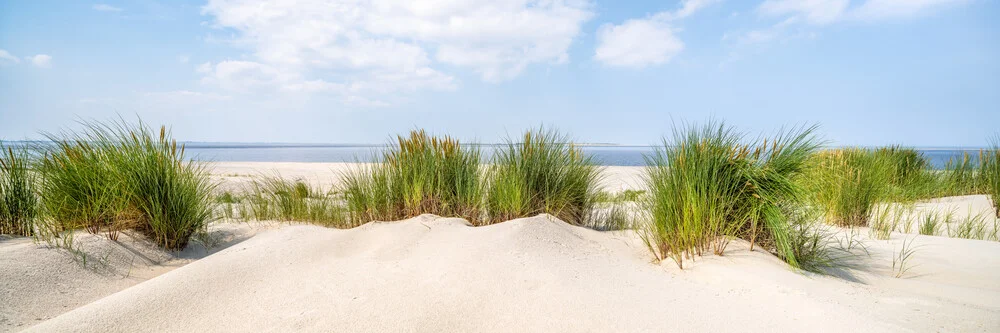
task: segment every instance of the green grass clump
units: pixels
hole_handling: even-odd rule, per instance
[[[458,141],[449,137],[431,137],[422,130],[414,130],[407,136],[398,136],[395,144],[384,152],[380,161],[371,165],[361,167],[346,174],[341,188],[352,220],[361,223],[372,221],[388,221],[404,219],[426,213],[444,216],[462,217],[474,224],[480,224],[482,220],[482,171],[480,167],[481,154],[478,148],[460,145]]]
[[[936,196],[948,196],[978,194],[979,190],[978,166],[968,153],[963,153],[962,157],[949,159],[944,168],[940,173],[940,182],[939,189]]]
[[[658,259],[672,257],[683,269],[683,260],[710,251],[721,255],[732,237],[739,237],[773,252],[794,267],[800,267],[799,258],[791,238],[788,212],[799,207],[802,188],[793,181],[803,170],[806,160],[818,147],[813,135],[814,127],[782,133],[772,140],[745,142],[743,135],[720,123],[710,123],[706,126],[675,129],[672,142],[664,139],[664,145],[647,158],[645,180],[649,193],[648,200],[650,219],[643,231],[644,239]]]
[[[540,128],[525,132],[519,143],[508,137],[506,144],[498,148],[488,175],[489,179],[485,197],[488,223],[495,223],[512,219],[547,213],[571,224],[584,225],[592,218],[592,212],[600,190],[598,185],[601,169],[565,136],[556,131]]]
[[[183,145],[179,148],[165,127],[161,127],[158,133],[141,122],[130,124],[123,121],[109,124],[85,122],[83,132],[47,136],[56,146],[45,152],[38,169],[42,179],[41,199],[46,215],[44,229],[51,238],[80,227],[94,233],[105,231],[114,240],[122,229],[133,228],[149,237],[153,242],[167,249],[183,249],[194,233],[203,229],[211,219],[215,204],[210,195],[214,186],[209,180],[209,174],[202,164],[185,161]]]
[[[28,151],[22,148],[16,150],[12,147],[5,147],[0,141],[0,234],[24,236],[32,236],[34,232],[34,223],[39,211],[36,187],[36,176],[30,169],[30,156]]]
[[[845,148],[820,152],[811,157],[809,172],[802,178],[810,194],[813,204],[824,209],[826,220],[840,226],[869,226],[877,204],[889,201],[908,202],[927,196],[933,190],[936,183],[927,167],[927,163],[919,153],[909,148],[890,147],[875,149]]]
[[[939,215],[932,212],[928,212],[922,218],[918,225],[918,230],[921,235],[928,235],[932,236],[937,234],[939,227],[942,223]]]
[[[1000,135],[991,139],[989,148],[985,149],[980,152],[979,182],[983,191],[989,196],[993,206],[997,218],[1000,218]]]
[[[356,226],[348,223],[345,207],[335,195],[316,190],[302,180],[290,181],[277,176],[255,179],[244,198],[237,199],[227,192],[219,196],[218,200],[229,200],[222,212],[235,216],[232,208],[237,207],[240,219],[291,221],[309,222],[334,227],[343,228]]]

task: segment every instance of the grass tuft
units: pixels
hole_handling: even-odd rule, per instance
[[[0,234],[23,236],[32,236],[34,232],[35,222],[39,212],[36,185],[36,177],[30,166],[30,156],[29,151],[23,148],[5,147],[0,141]]]
[[[404,219],[426,213],[447,216],[463,217],[474,224],[482,224],[482,171],[480,167],[481,154],[478,148],[460,145],[458,140],[448,137],[431,137],[422,130],[414,130],[407,136],[398,136],[394,145],[384,153],[378,163],[360,167],[346,174],[342,189],[352,221],[360,223],[371,221],[388,221]]]
[[[46,148],[39,167],[42,183],[41,199],[47,217],[43,227],[48,238],[57,237],[78,228],[84,228],[93,233],[105,232],[113,241],[123,229],[132,228],[143,233],[155,243],[167,249],[183,249],[194,233],[203,229],[211,219],[215,204],[210,195],[214,186],[209,180],[209,174],[201,163],[185,161],[183,145],[179,146],[165,127],[155,131],[140,121],[134,125],[122,121],[110,123],[82,122],[83,132],[46,136],[55,143],[55,148]]]
[[[734,237],[742,238],[773,252],[794,267],[801,266],[792,242],[787,212],[799,206],[802,188],[792,180],[803,171],[806,159],[819,147],[813,135],[815,126],[781,133],[774,139],[745,142],[743,136],[724,124],[712,122],[702,127],[675,128],[672,141],[664,139],[664,145],[647,158],[645,181],[649,192],[648,206],[650,217],[643,231],[643,238],[658,259],[671,258],[683,269],[683,260],[711,251],[721,255],[729,241]]]
[[[592,212],[600,190],[598,185],[601,169],[565,136],[557,131],[541,128],[525,132],[519,143],[508,137],[506,144],[498,148],[488,175],[489,180],[486,195],[487,223],[494,223],[543,213],[547,213],[569,223],[579,225],[587,224],[592,217]]]
[[[996,217],[1000,219],[1000,134],[991,139],[989,148],[985,149],[980,152],[979,182],[983,191],[989,196],[994,209]]]
[[[245,198],[233,201],[239,211],[238,215],[240,219],[291,221],[308,222],[340,228],[348,228],[356,225],[349,223],[344,206],[336,195],[330,193],[317,190],[301,180],[290,181],[277,176],[265,176],[254,181],[246,192]],[[222,212],[236,215],[233,211],[233,205],[228,205]],[[228,192],[221,195],[219,200],[224,200]]]

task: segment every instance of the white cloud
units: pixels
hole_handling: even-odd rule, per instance
[[[51,61],[52,57],[48,55],[44,54],[40,54],[24,58],[35,66],[41,68],[51,68]]]
[[[619,25],[607,24],[600,27],[597,33],[597,47],[595,51],[594,59],[610,66],[640,68],[653,65],[660,65],[668,62],[685,48],[683,42],[674,35],[674,31],[671,26],[672,22],[683,19],[692,15],[699,10],[721,0],[684,0],[678,10],[660,12],[643,19],[630,19]]]
[[[670,20],[677,20],[685,18],[708,6],[722,1],[720,0],[686,0],[681,3],[681,8],[673,12],[662,12],[653,16],[659,19]]]
[[[178,91],[154,92],[148,92],[142,93],[142,97],[153,100],[170,101],[182,100],[189,101],[222,101],[231,100],[231,96],[208,92],[201,92],[185,90],[176,90]]]
[[[831,23],[841,18],[850,3],[850,0],[766,0],[758,6],[758,10],[763,16],[780,17],[790,16],[803,18],[804,20],[813,24],[826,24]]]
[[[123,9],[118,7],[116,7],[106,4],[96,4],[92,6],[92,9],[99,11],[106,12],[119,12],[123,11]]]
[[[755,10],[760,17],[780,19],[777,23],[772,23],[768,26],[751,30],[727,32],[723,37],[723,41],[727,41],[737,48],[752,46],[762,46],[774,41],[784,41],[801,38],[814,38],[817,34],[817,27],[826,26],[848,21],[862,21],[868,23],[876,23],[881,20],[912,16],[938,9],[967,3],[971,0],[764,0]],[[740,58],[739,52],[731,51],[729,56],[721,66]]]
[[[662,64],[667,62],[684,48],[684,44],[674,36],[670,27],[665,23],[654,20],[642,19],[637,20],[633,19],[616,26],[608,25],[602,26],[598,32],[597,37],[598,46],[596,50],[594,58],[608,65],[626,67],[640,68],[645,66]]]
[[[16,64],[20,62],[20,59],[19,59],[8,52],[6,50],[0,49],[0,65],[5,65],[11,63]]]
[[[934,8],[951,6],[965,4],[969,0],[869,0],[852,12],[852,18],[864,20],[873,20],[912,16],[927,12]]]
[[[443,64],[470,69],[486,81],[495,82],[513,79],[531,64],[562,63],[568,60],[567,50],[580,31],[581,25],[592,17],[591,4],[586,0],[452,0],[382,1],[316,0],[308,1],[272,0],[263,2],[244,0],[211,0],[201,11],[213,17],[213,26],[237,31],[237,43],[251,47],[253,61],[222,61],[210,69],[200,68],[208,80],[233,87],[243,81],[227,78],[237,72],[253,72],[251,84],[266,82],[279,90],[306,92],[339,92],[347,96],[375,92],[456,89],[457,79],[441,70]]]
[[[841,0],[766,0],[757,7],[758,11],[762,16],[773,17],[794,17],[815,25],[824,25],[840,21],[857,19],[870,21],[889,18],[912,16],[936,8],[967,3],[970,0],[867,0],[861,1]]]
[[[183,64],[187,64],[190,60],[190,56],[185,54],[183,54],[177,56],[177,61]]]

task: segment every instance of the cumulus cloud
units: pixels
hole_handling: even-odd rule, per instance
[[[107,12],[119,12],[123,11],[123,9],[118,7],[116,7],[106,4],[94,4],[91,8],[98,11]]]
[[[676,11],[665,11],[640,19],[630,19],[618,25],[606,24],[600,27],[597,34],[597,47],[595,51],[594,59],[607,65],[612,66],[639,68],[666,63],[684,49],[684,43],[674,35],[674,30],[670,24],[690,16],[699,10],[720,0],[684,0]]]
[[[359,101],[366,92],[408,91],[420,89],[439,90],[455,89],[458,80],[441,68],[457,67],[471,70],[487,81],[496,82],[514,79],[531,64],[558,64],[568,61],[567,50],[580,31],[581,25],[592,17],[591,4],[585,0],[433,0],[364,2],[339,0],[290,1],[210,0],[201,13],[212,17],[213,26],[235,31],[238,44],[249,46],[253,61],[223,61],[198,69],[206,75],[206,80],[233,88],[245,82],[252,86],[270,86],[279,90],[309,92],[339,92]],[[252,80],[235,79],[238,75],[249,75]]]
[[[51,63],[52,57],[48,55],[44,54],[40,54],[33,56],[25,57],[25,59],[35,66],[41,68],[51,68]]]
[[[666,63],[683,49],[684,45],[673,33],[670,27],[665,23],[654,20],[642,19],[627,21],[620,25],[606,25],[601,27],[597,35],[598,46],[596,50],[594,58],[608,65],[637,68]]]
[[[0,49],[0,64],[16,64],[20,62],[20,58],[19,60],[16,56],[14,56],[7,51],[2,49]]]

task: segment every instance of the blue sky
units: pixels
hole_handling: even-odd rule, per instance
[[[783,126],[818,123],[824,138],[837,145],[982,146],[1000,127],[1000,3],[986,0],[703,0],[669,1],[506,0],[341,1],[44,1],[0,1],[0,139],[39,138],[39,132],[75,127],[75,120],[138,116],[150,123],[171,125],[177,138],[188,141],[380,143],[392,134],[418,127],[486,143],[539,124],[553,125],[584,142],[651,144],[670,132],[673,122],[721,119],[749,133],[770,133]]]

